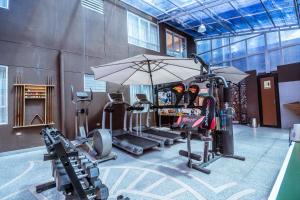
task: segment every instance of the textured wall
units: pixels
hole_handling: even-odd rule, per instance
[[[41,141],[39,133],[40,128],[32,128],[16,130],[12,129],[13,123],[13,84],[17,73],[21,74],[23,78],[23,83],[31,83],[44,84],[47,76],[51,75],[54,79],[56,85],[55,92],[55,106],[54,110],[56,126],[61,127],[60,120],[61,112],[60,107],[59,62],[59,52],[61,51],[63,56],[65,95],[66,131],[66,135],[71,138],[74,136],[74,105],[70,103],[70,85],[74,85],[76,90],[83,90],[83,73],[91,73],[89,66],[93,66],[144,53],[153,54],[163,54],[166,52],[165,47],[165,39],[160,38],[161,46],[161,52],[155,52],[132,45],[128,45],[127,36],[126,8],[150,20],[155,20],[150,17],[132,8],[123,5],[118,1],[112,1],[108,0],[104,1],[104,16],[95,12],[82,7],[79,0],[53,0],[49,1],[39,0],[20,0],[10,0],[10,10],[0,9],[0,64],[8,66],[9,72],[9,124],[0,126],[1,139],[0,142],[0,152],[5,151],[41,145]],[[97,122],[101,122],[101,115],[102,109],[107,100],[105,93],[96,93],[94,102],[90,105],[90,128],[94,128]],[[192,38],[188,38],[188,51],[194,51],[195,45]],[[122,119],[117,115],[115,128],[119,128],[122,123]],[[164,30],[167,26],[164,24],[160,24],[160,36],[163,37]],[[109,91],[118,89],[120,87],[108,83]],[[128,95],[128,90],[124,89],[125,95]],[[21,136],[16,135],[17,132],[22,132]]]

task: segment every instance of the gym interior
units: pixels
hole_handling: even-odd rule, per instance
[[[107,199],[134,200],[300,200],[300,195],[300,42],[300,2],[295,0],[66,0],[0,0],[0,200],[80,200]]]

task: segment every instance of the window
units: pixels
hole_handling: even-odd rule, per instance
[[[259,35],[259,36],[251,38],[247,40],[248,54],[253,54],[257,53],[264,52],[265,48],[265,40],[264,35]]]
[[[239,42],[231,45],[231,48],[232,58],[236,58],[245,56],[246,54],[246,46],[245,41],[241,41],[243,42]]]
[[[171,31],[167,30],[166,32],[167,44],[167,55],[178,57],[185,57],[187,56],[186,43],[186,38],[175,33]]]
[[[150,102],[153,102],[153,95],[152,90],[150,85],[131,85],[130,88],[130,104],[132,105],[137,101],[136,96],[136,94],[146,94],[147,98]],[[143,112],[147,112],[148,108],[149,110],[148,106],[145,106],[144,110],[143,111]]]
[[[197,53],[200,54],[211,50],[211,45],[210,40],[205,40],[201,41],[198,41],[197,44]]]
[[[256,70],[258,72],[264,72],[266,71],[265,60],[265,54],[258,54],[260,55],[256,55],[248,57],[247,64],[248,67],[247,68],[248,71],[252,70]]]
[[[218,63],[229,60],[230,59],[229,48],[228,46],[220,48],[219,48],[215,50],[212,51],[212,53],[213,59],[212,57],[213,63]]]
[[[94,75],[86,74],[84,74],[84,91],[89,92],[91,88],[93,92],[106,92],[106,83],[105,81],[95,80]]]
[[[90,9],[101,14],[104,14],[103,1],[104,0],[81,0],[81,5],[86,8]]]
[[[277,32],[270,32],[266,34],[267,38],[267,41],[268,49],[272,49],[277,48],[280,46],[279,43],[279,33]]]
[[[291,63],[300,62],[300,56],[299,58],[300,52],[300,45],[296,45],[298,46],[287,47],[289,48],[284,48],[282,49],[284,64],[289,64]]]
[[[0,7],[2,8],[9,9],[9,0],[0,0]]]
[[[300,42],[300,29],[295,29],[297,30],[293,30],[281,31],[281,40],[282,46],[297,44],[299,44]]]
[[[128,39],[128,43],[141,47],[156,51],[159,51],[158,27],[157,24],[155,24],[132,13],[128,12],[127,13],[127,23]]]
[[[7,67],[5,66],[1,66],[0,64],[0,124],[7,124],[8,122],[8,86],[8,76]]]
[[[278,67],[281,63],[281,59],[280,50],[276,50],[274,51],[270,51],[269,54],[270,65],[271,71],[276,71],[277,69],[277,65]]]

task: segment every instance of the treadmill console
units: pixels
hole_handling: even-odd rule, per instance
[[[139,102],[148,102],[147,96],[144,94],[136,94],[136,97]]]
[[[117,103],[123,103],[124,101],[124,97],[122,93],[108,93],[109,100],[112,102]]]

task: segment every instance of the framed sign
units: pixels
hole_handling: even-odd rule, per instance
[[[264,82],[264,89],[271,89],[271,81],[269,80],[265,81]]]

